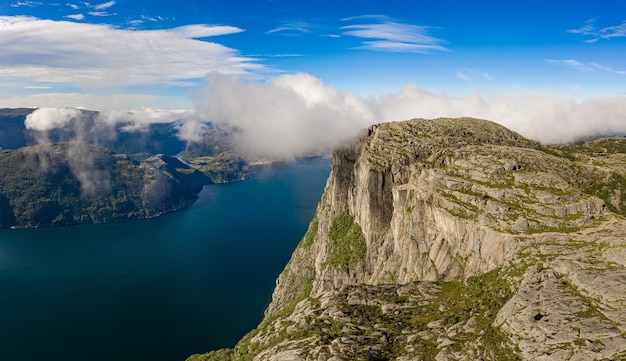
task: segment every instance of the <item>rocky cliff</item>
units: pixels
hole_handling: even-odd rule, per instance
[[[279,278],[263,322],[233,348],[192,356],[190,360],[589,360],[626,359],[626,139],[602,139],[579,145],[545,147],[489,121],[464,118],[458,119],[414,120],[373,126],[351,144],[333,152],[332,171],[310,227]]]

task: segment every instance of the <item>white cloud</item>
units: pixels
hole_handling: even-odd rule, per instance
[[[188,110],[175,110],[148,108],[137,108],[128,110],[111,110],[99,112],[98,120],[109,124],[128,123],[121,131],[135,131],[140,129],[149,124],[160,123],[187,122],[195,121],[195,117],[192,111]]]
[[[65,127],[72,119],[82,117],[80,110],[73,108],[38,108],[27,116],[24,123],[27,129],[42,131],[48,131],[57,128]]]
[[[370,22],[343,26],[341,29],[344,35],[365,39],[360,46],[354,48],[358,49],[364,49],[378,51],[423,53],[427,53],[433,51],[450,51],[442,45],[444,41],[428,34],[430,27],[395,22],[383,16],[366,16],[364,17],[356,17],[344,19],[345,21],[368,20]]]
[[[235,50],[216,43],[191,39],[190,36],[233,33],[240,30],[232,27],[213,27],[206,25],[195,25],[189,28],[158,30],[125,30],[106,25],[45,20],[29,17],[16,17],[0,16],[0,48],[4,54],[0,59],[0,84],[12,84],[22,82],[24,86],[34,83],[61,84],[78,86],[84,89],[94,89],[114,86],[163,84],[189,81],[193,79],[200,79],[209,72],[216,71],[228,74],[245,74],[254,69],[262,69],[253,59],[241,57]]]
[[[18,1],[12,4],[11,3],[11,7],[35,7],[43,4],[40,2],[30,1],[26,0],[28,1]]]
[[[616,133],[626,134],[626,96],[622,94],[576,101],[552,94],[540,93],[532,94],[526,93],[490,95],[477,92],[463,97],[432,93],[409,84],[399,91],[372,98],[364,98],[329,87],[319,79],[307,74],[281,75],[264,81],[245,81],[236,76],[213,73],[207,76],[208,87],[195,95],[195,110],[157,109],[158,104],[165,104],[165,100],[156,97],[151,101],[156,107],[130,110],[112,109],[101,113],[100,120],[109,124],[130,120],[128,131],[134,131],[150,123],[179,121],[179,138],[191,141],[199,141],[206,129],[202,122],[211,121],[233,134],[233,144],[241,154],[253,157],[288,159],[305,154],[333,148],[371,124],[415,118],[462,117],[467,116],[495,121],[529,138],[545,143],[572,142],[583,137]],[[57,109],[45,108],[36,112],[27,120],[29,128],[43,131],[66,125],[72,117],[78,116],[76,109]],[[111,104],[132,106],[138,99],[129,99],[127,103],[122,103],[117,99],[110,99]],[[51,96],[50,103],[62,98]],[[95,100],[107,101],[102,96]]]
[[[285,35],[290,35],[290,36],[303,34],[304,33],[311,33],[313,26],[308,23],[300,21],[292,21],[294,22],[289,22],[282,25],[276,28],[270,30],[265,33],[269,34],[276,33],[281,33]]]
[[[487,72],[483,70],[472,68],[466,68],[462,70],[464,71],[458,70],[456,72],[457,77],[467,82],[471,82],[473,76],[478,76],[487,80],[493,80],[492,76]]]
[[[115,2],[117,1],[109,1],[101,4],[95,5],[92,7],[96,10],[103,10],[109,8],[117,3]]]
[[[66,18],[70,18],[71,19],[81,21],[79,20],[84,20],[85,16],[82,14],[75,14],[71,15],[67,15]]]
[[[583,72],[588,72],[594,69],[590,66],[579,61],[572,59],[556,60],[558,59],[546,59],[546,60],[549,64],[568,67],[572,69],[577,70]]]
[[[170,96],[163,96],[139,94],[109,93],[105,92],[97,94],[93,93],[63,93],[55,92],[51,86],[33,85],[26,88],[40,91],[36,94],[17,96],[11,91],[6,92],[9,94],[2,96],[0,93],[0,103],[3,107],[14,108],[66,107],[93,109],[96,110],[111,110],[124,111],[138,107],[155,108],[175,109],[188,108],[192,106],[189,99]],[[45,89],[49,92],[40,92]]]
[[[327,150],[353,135],[359,130],[377,121],[367,104],[364,100],[348,93],[340,92],[323,84],[319,79],[307,74],[285,75],[273,78],[268,83],[245,82],[235,77],[216,74],[207,76],[208,88],[197,96],[197,114],[200,119],[213,122],[224,128],[233,130],[233,143],[240,153],[246,155],[273,158],[289,158],[321,150]]]
[[[178,138],[184,141],[191,142],[199,143],[203,141],[205,135],[209,129],[207,125],[203,123],[196,120],[188,120],[190,121],[181,122],[177,127],[177,134]]]
[[[620,70],[616,70],[610,67],[593,62],[585,63],[572,59],[561,60],[551,59],[546,59],[546,62],[553,65],[569,67],[569,68],[583,72],[590,72],[598,70],[609,73],[617,75],[626,75],[626,71]]]
[[[618,75],[626,75],[626,71],[622,70],[617,70],[613,69],[610,67],[606,66],[596,63],[591,62],[589,65],[599,70],[607,72]]]
[[[213,26],[201,24],[195,24],[178,27],[170,30],[177,33],[186,38],[194,39],[207,37],[211,37],[215,36],[233,34],[243,32],[244,30],[236,27],[230,26],[223,26],[217,25]]]
[[[602,39],[608,40],[612,38],[626,37],[626,21],[622,21],[619,25],[609,26],[603,28],[597,29],[594,24],[597,19],[591,19],[586,21],[584,25],[579,28],[575,29],[571,29],[566,32],[574,34],[579,34],[584,36],[591,37],[585,42],[594,43]]]
[[[575,141],[581,137],[617,132],[626,133],[626,96],[603,97],[577,101],[550,94],[534,94],[520,93],[513,95],[483,95],[476,93],[466,97],[458,97],[436,94],[411,86],[406,86],[403,90],[377,99],[375,106],[381,118],[387,121],[408,119],[416,117],[428,118],[467,116],[491,120],[501,124],[529,138],[546,143],[559,143]]]
[[[456,74],[458,78],[459,78],[465,81],[469,82],[470,80],[469,76],[465,74],[459,70],[457,70]]]
[[[621,95],[577,101],[550,94],[538,94],[484,95],[477,92],[465,97],[457,97],[434,93],[412,86],[406,86],[400,91],[375,98],[363,98],[336,90],[323,84],[319,79],[307,74],[285,75],[276,77],[267,82],[246,82],[231,76],[212,74],[207,79],[210,86],[196,98],[196,117],[205,121],[212,121],[224,128],[233,130],[233,145],[243,154],[272,158],[289,158],[323,149],[329,149],[339,144],[369,125],[385,121],[395,121],[415,118],[462,117],[467,116],[491,120],[501,124],[529,138],[546,143],[558,143],[574,141],[582,137],[614,133],[626,133],[626,96]]]
[[[110,13],[102,11],[89,11],[88,14],[92,16],[99,17],[105,17],[115,15]]]

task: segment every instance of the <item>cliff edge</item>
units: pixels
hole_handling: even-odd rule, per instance
[[[278,280],[263,322],[233,348],[192,356],[189,360],[598,360],[626,359],[626,139],[601,139],[578,145],[545,147],[492,122],[468,118],[455,119],[415,120],[374,125],[355,141],[333,153],[331,174],[310,227]]]

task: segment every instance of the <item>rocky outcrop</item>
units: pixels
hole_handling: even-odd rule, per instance
[[[192,356],[191,360],[386,360],[491,360],[524,359],[528,360],[611,359],[626,357],[625,316],[626,264],[626,222],[623,215],[626,186],[626,139],[594,141],[580,146],[544,147],[492,122],[464,118],[460,119],[415,120],[371,126],[358,140],[334,152],[331,175],[308,231],[279,278],[263,322],[233,349]]]

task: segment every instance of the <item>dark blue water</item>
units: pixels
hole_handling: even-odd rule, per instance
[[[270,299],[275,280],[305,231],[322,192],[330,167],[328,159],[312,159],[275,167],[254,178],[240,183],[206,186],[196,204],[187,210],[152,219],[110,224],[22,230],[0,230],[0,360],[183,360],[191,354],[232,346],[246,333],[258,324]]]

